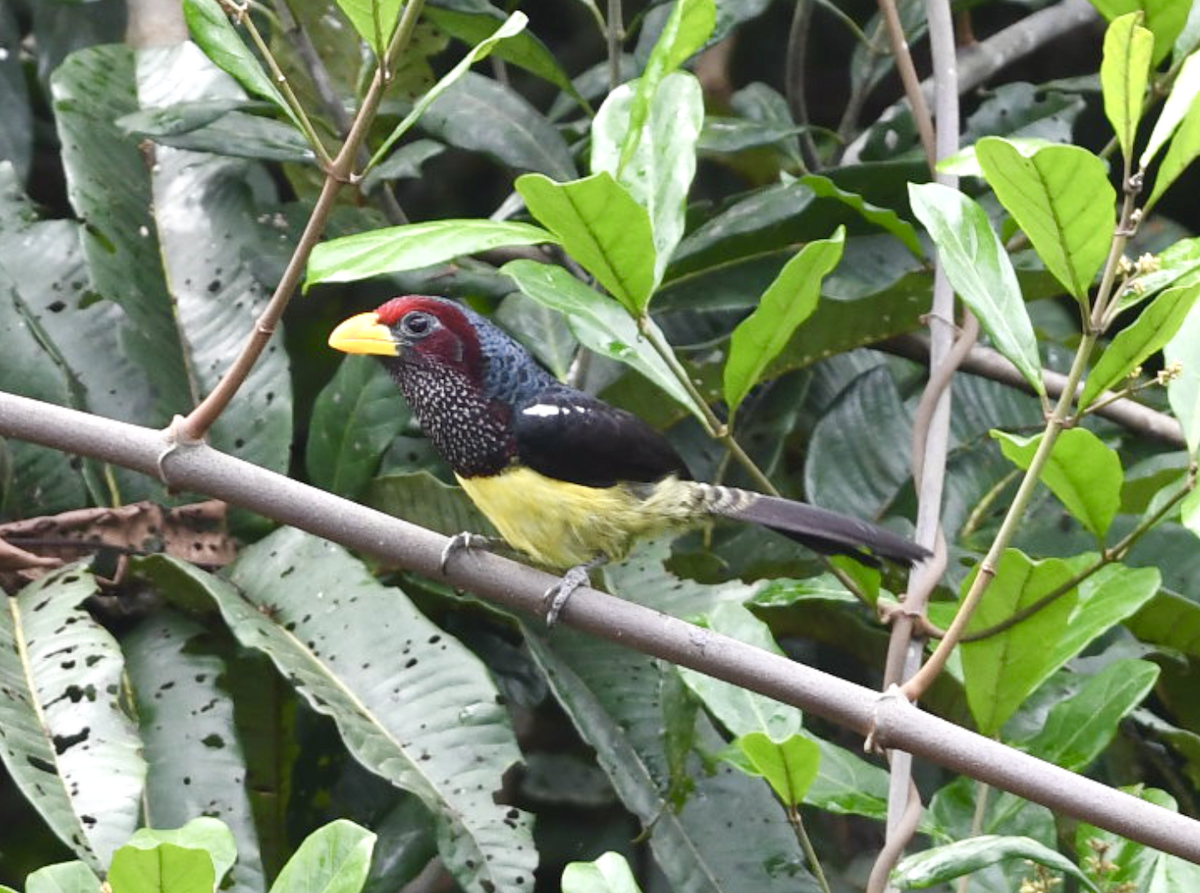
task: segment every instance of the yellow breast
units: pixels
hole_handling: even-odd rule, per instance
[[[621,485],[608,488],[595,488],[552,479],[528,468],[514,467],[489,477],[457,478],[462,487],[510,545],[549,567],[563,569],[588,562],[601,554],[614,561],[622,559],[635,539],[672,527],[685,526],[692,520],[690,485],[671,477],[653,485],[635,488]]]

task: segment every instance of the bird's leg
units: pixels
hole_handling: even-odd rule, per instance
[[[548,603],[545,618],[547,627],[551,628],[556,624],[558,616],[575,590],[590,582],[590,572],[608,563],[608,555],[600,554],[587,562],[573,567],[566,571],[557,583],[548,589],[542,599]]]
[[[441,555],[439,567],[440,572],[445,574],[448,564],[455,554],[461,551],[473,549],[479,549],[487,551],[493,551],[507,545],[502,538],[476,534],[465,531],[453,536],[443,550]]]

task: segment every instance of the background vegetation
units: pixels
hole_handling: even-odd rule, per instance
[[[499,9],[482,0],[262,3],[247,8],[187,0],[188,44],[176,3],[0,1],[0,389],[155,428],[193,410],[250,340],[264,349],[236,396],[175,425],[236,456],[445,533],[483,529],[377,365],[324,347],[335,322],[401,292],[465,298],[517,335],[546,365],[664,428],[699,478],[782,492],[910,532],[927,483],[913,483],[912,453],[938,436],[923,394],[934,248],[995,353],[973,349],[954,380],[940,517],[948,556],[927,613],[944,629],[987,554],[998,571],[960,649],[921,700],[926,710],[1195,818],[1200,812],[1200,502],[1196,497],[1200,264],[1192,161],[1200,149],[1200,12],[1183,2],[989,3],[957,9],[965,152],[946,164],[977,203],[931,180],[919,123],[905,108],[880,10],[867,4],[728,0],[671,4],[530,2]],[[564,628],[551,632],[423,577],[371,563],[337,546],[124,469],[11,439],[0,442],[1,572],[10,596],[0,627],[0,883],[91,890],[103,872],[115,890],[296,887],[326,871],[346,889],[551,889],[795,890],[862,888],[882,843],[890,774],[853,734],[769,700]],[[758,530],[716,528],[645,548],[603,578],[607,589],[869,686],[881,686],[900,579],[837,562],[831,567]],[[894,881],[912,887],[969,875],[971,891],[1044,889],[1056,874],[1082,890],[1200,890],[1200,868],[928,765],[915,775],[927,811]],[[928,69],[923,5],[898,4],[920,71]],[[1086,382],[1077,402],[1042,393],[1041,367]],[[304,271],[307,288],[265,338]]]

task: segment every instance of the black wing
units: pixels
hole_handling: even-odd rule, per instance
[[[682,459],[662,434],[631,413],[611,406],[582,392],[564,386],[546,389],[516,408],[513,421],[519,462],[548,477],[592,487],[609,487],[621,482],[653,482],[672,474],[690,480],[690,474]]]

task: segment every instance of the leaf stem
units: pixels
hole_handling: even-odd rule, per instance
[[[238,4],[232,0],[219,0],[223,8],[240,23],[244,25],[252,41],[267,64],[273,81],[280,90],[289,108],[295,116],[306,139],[313,149],[323,169],[328,169],[334,162],[288,80],[250,15],[248,3]]]
[[[789,804],[785,809],[787,817],[802,848],[811,871],[823,893],[831,893],[831,889],[825,876],[816,851],[806,830],[798,808]]]
[[[735,439],[729,426],[718,418],[696,386],[657,327],[649,325],[650,319],[643,313],[637,320],[639,330],[668,366],[676,378],[702,413],[702,422],[708,435],[721,442],[755,482],[766,494],[777,497],[781,494],[766,475],[754,462]]]

